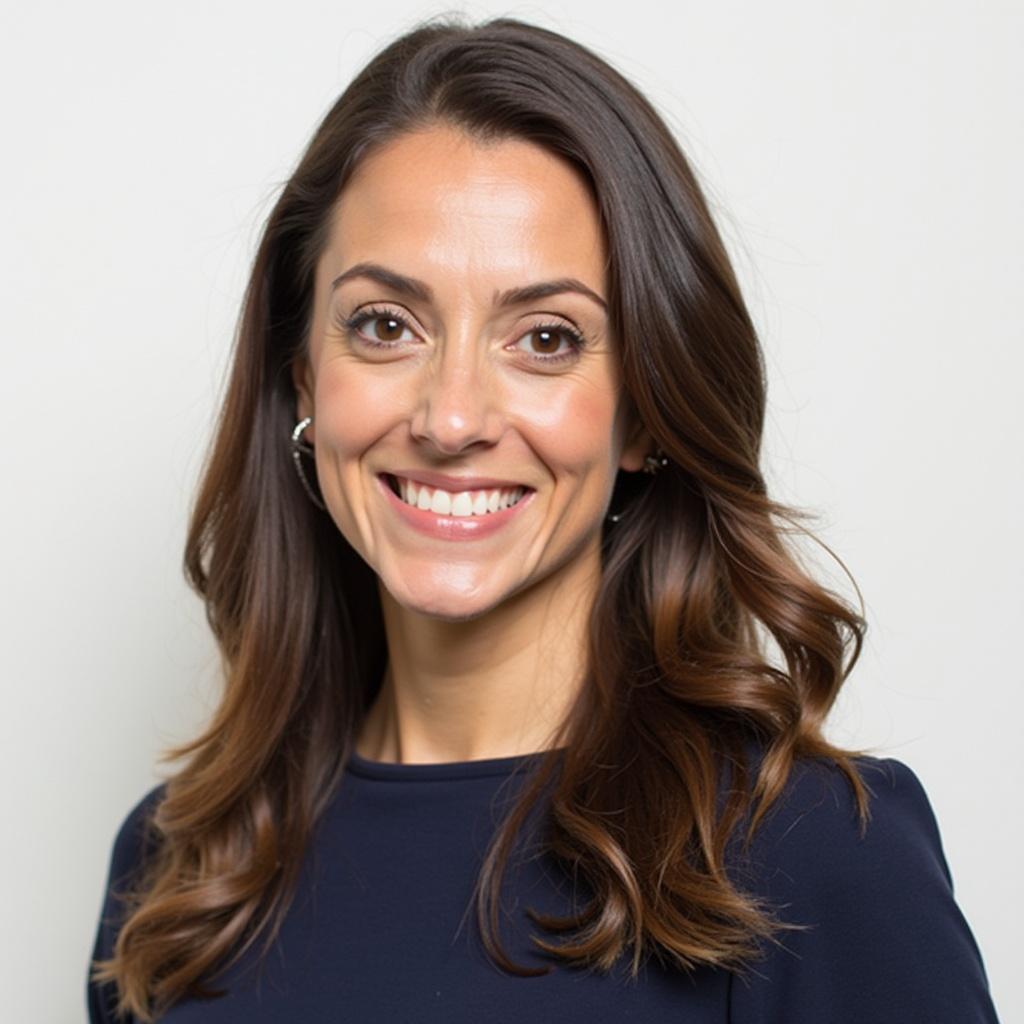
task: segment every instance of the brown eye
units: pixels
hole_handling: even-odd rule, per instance
[[[539,345],[536,346],[536,350],[542,354],[547,355],[551,355],[557,352],[559,346],[563,340],[562,336],[564,332],[547,328],[537,328],[528,333],[531,339],[539,339]]]
[[[375,316],[371,319],[375,321],[378,325],[373,332],[375,339],[387,342],[399,340],[401,333],[404,328],[404,324],[395,317],[387,316]],[[382,324],[386,326],[381,327]]]
[[[342,325],[348,335],[354,335],[367,345],[388,348],[402,341],[401,335],[403,330],[411,330],[403,317],[389,311],[369,309],[361,311],[343,320]],[[366,324],[376,323],[371,332],[365,333],[362,329]]]
[[[552,323],[538,325],[521,336],[518,344],[527,343],[526,352],[534,362],[553,364],[575,359],[586,344],[584,337],[576,330],[566,325]],[[565,347],[560,349],[564,342]]]

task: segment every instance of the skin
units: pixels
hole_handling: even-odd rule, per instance
[[[599,539],[618,469],[637,472],[654,444],[646,431],[628,421],[605,310],[585,295],[567,292],[504,309],[492,304],[498,291],[571,275],[608,301],[604,241],[596,207],[584,181],[570,164],[534,144],[515,139],[482,146],[449,126],[403,136],[364,159],[332,212],[329,239],[316,270],[314,315],[306,356],[293,365],[298,417],[314,417],[303,438],[315,446],[318,481],[336,527],[377,573],[390,657],[380,692],[357,738],[356,750],[368,759],[396,763],[436,763],[504,757],[547,749],[581,682],[588,616],[600,575]],[[403,467],[509,479],[537,488],[530,504],[496,535],[473,541],[433,540],[402,523],[379,492],[376,474]],[[361,276],[330,287],[341,272],[366,259],[428,283],[434,300],[426,303]],[[564,334],[544,335],[537,328],[564,319],[576,324],[589,343],[576,355]],[[388,308],[350,333],[339,325],[344,316],[382,303]],[[358,337],[395,343],[388,351],[375,351]],[[544,357],[568,355],[564,361],[543,364]],[[389,320],[397,311],[408,327]]]

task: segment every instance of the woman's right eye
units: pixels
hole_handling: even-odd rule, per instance
[[[381,348],[390,348],[404,340],[400,337],[402,329],[411,330],[403,317],[392,310],[361,310],[341,322],[348,336],[356,335],[360,341],[371,346]],[[380,336],[381,328],[373,328],[378,337],[369,337],[361,329],[364,325],[376,321],[388,325],[383,329],[384,337]]]

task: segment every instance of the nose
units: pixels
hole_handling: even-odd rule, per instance
[[[425,441],[444,454],[456,455],[475,444],[490,444],[498,441],[502,428],[502,414],[498,406],[496,381],[486,353],[487,343],[476,331],[467,329],[451,335],[437,346],[435,357],[426,363],[416,384],[418,394],[410,429],[415,438]]]

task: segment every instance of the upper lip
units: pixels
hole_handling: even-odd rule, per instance
[[[399,469],[388,472],[392,475],[453,492],[487,489],[510,489],[521,487],[532,489],[527,485],[514,481],[488,477],[466,476],[455,476],[421,469]]]

